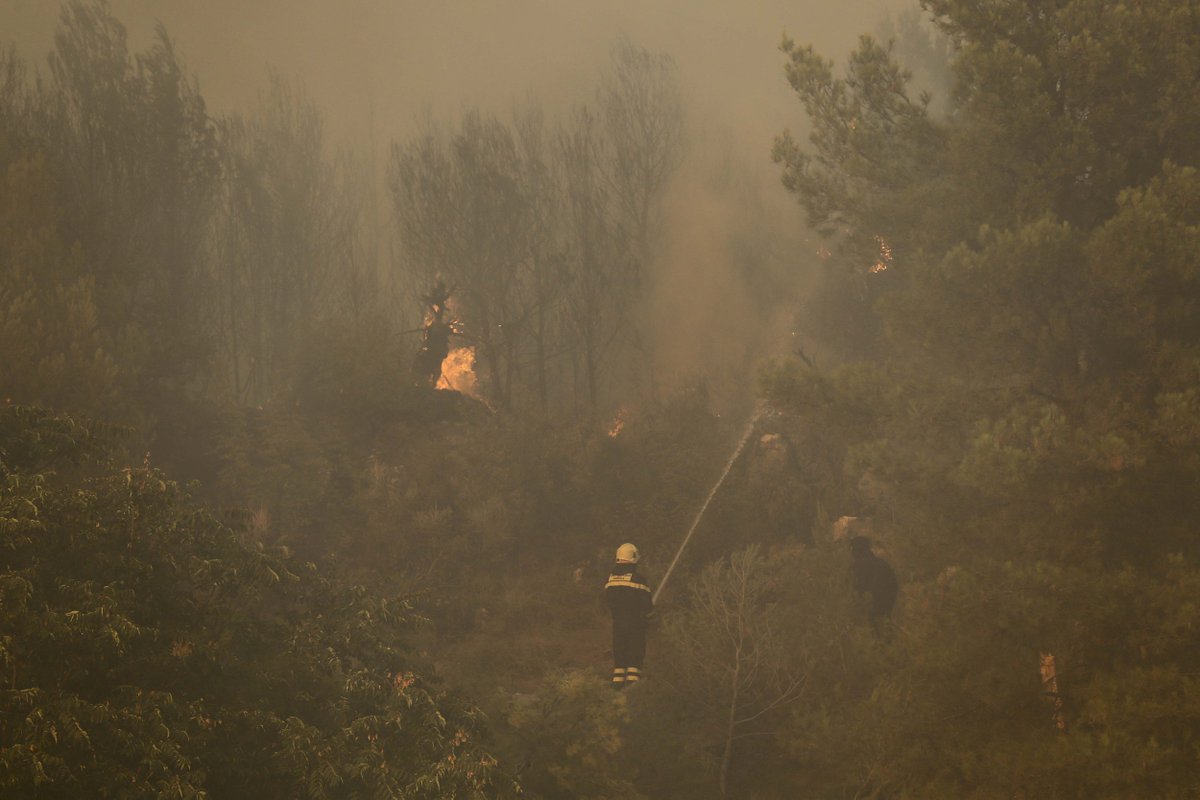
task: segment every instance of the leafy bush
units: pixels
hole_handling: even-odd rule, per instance
[[[284,551],[245,545],[235,532],[192,503],[186,490],[154,470],[105,464],[105,447],[87,423],[10,405],[0,412],[0,551],[0,662],[6,683],[0,708],[0,786],[7,795],[35,798],[101,796],[327,797],[361,794],[415,797],[497,797],[516,791],[480,744],[480,714],[422,677],[401,636],[415,619],[405,600],[374,597],[361,589],[335,587],[310,564],[299,563]]]

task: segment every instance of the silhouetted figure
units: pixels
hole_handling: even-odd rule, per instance
[[[616,561],[605,585],[605,598],[612,614],[614,667],[612,681],[613,688],[619,689],[639,681],[646,648],[646,630],[648,618],[653,608],[650,586],[638,575],[637,564],[640,557],[637,548],[627,542],[617,549]]]
[[[874,627],[878,627],[882,620],[890,616],[898,594],[898,584],[896,576],[891,566],[872,551],[870,539],[863,536],[855,536],[850,541],[851,552],[853,557],[852,570],[855,591],[862,595],[869,595],[869,617]]]
[[[422,330],[422,345],[415,358],[413,368],[414,374],[432,386],[436,385],[442,373],[442,363],[449,353],[450,347],[449,343],[450,337],[455,331],[453,325],[444,319],[448,300],[452,290],[447,288],[444,282],[439,279],[429,293],[421,299],[427,304],[426,324]]]

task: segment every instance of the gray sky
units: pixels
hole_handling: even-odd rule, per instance
[[[590,87],[614,40],[622,33],[641,46],[670,53],[678,62],[692,106],[701,116],[720,119],[734,128],[737,140],[766,154],[772,136],[787,124],[798,125],[801,113],[784,80],[778,44],[784,32],[842,61],[860,32],[874,30],[885,13],[915,6],[915,0],[444,0],[110,0],[115,13],[129,29],[134,50],[149,40],[155,19],[162,19],[214,111],[249,108],[265,84],[269,64],[288,76],[299,76],[327,117],[333,139],[360,144],[374,112],[376,136],[383,141],[403,134],[425,108],[442,117],[473,105],[504,111],[530,95],[552,106],[590,99]],[[22,53],[43,66],[58,16],[57,0],[0,0],[0,40],[15,41]]]

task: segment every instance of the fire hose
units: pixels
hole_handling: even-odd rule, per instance
[[[727,477],[744,448],[759,418],[765,410],[765,404],[760,401],[748,422],[739,440],[722,473],[708,494],[693,521],[683,541],[674,556],[666,572],[652,596],[652,603],[656,603],[667,583],[684,550],[687,546],[710,504]]]

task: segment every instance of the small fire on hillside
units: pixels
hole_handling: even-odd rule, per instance
[[[441,367],[441,374],[436,384],[437,390],[451,390],[478,399],[478,379],[474,371],[475,359],[475,349],[471,347],[458,347],[451,350],[443,361]]]
[[[620,434],[625,424],[628,412],[628,408],[621,407],[618,411],[616,416],[612,424],[607,432],[608,436],[614,438]]]
[[[875,274],[886,271],[893,260],[893,250],[889,243],[879,234],[874,237],[879,249],[879,255],[875,263],[870,269],[870,273]]]

